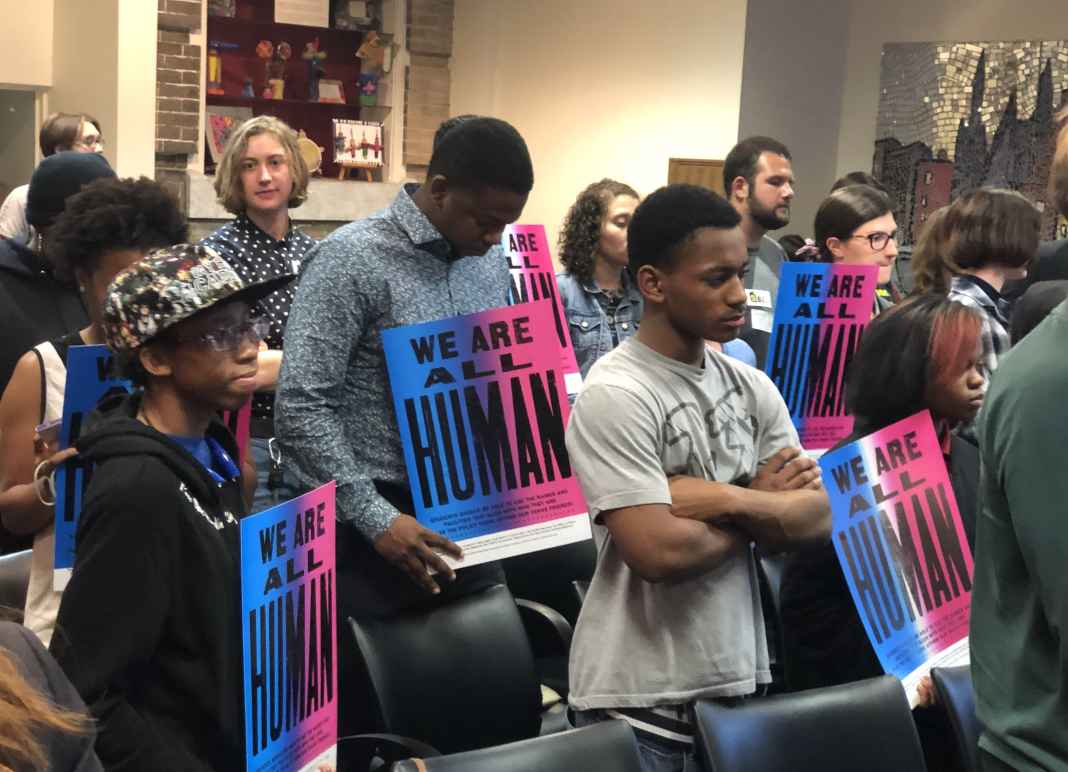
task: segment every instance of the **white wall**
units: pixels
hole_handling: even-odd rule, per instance
[[[118,0],[94,0],[90,3],[80,0],[55,0],[54,51],[54,85],[48,94],[48,112],[88,113],[99,121],[105,142],[105,155],[113,167],[117,163],[115,154],[118,116],[117,91],[118,57]]]
[[[870,170],[871,166],[879,92],[881,49],[885,42],[1013,40],[1068,40],[1068,7],[1063,0],[972,0],[964,3],[947,0],[851,0],[845,73],[836,167],[839,175],[857,169]],[[820,86],[814,83],[813,90],[818,91]]]
[[[737,140],[746,8],[746,0],[664,0],[654,3],[635,0],[455,0],[451,112],[493,115],[513,123],[528,143],[534,163],[535,186],[521,221],[545,224],[554,251],[560,223],[580,189],[606,176],[628,183],[644,195],[666,183],[669,156],[722,159]]]
[[[121,176],[145,176],[152,179],[155,174],[155,146],[157,39],[157,4],[143,0],[119,0],[118,30],[117,35],[119,44],[116,80],[117,131],[114,140],[114,166]]]
[[[848,0],[821,0],[818,4],[793,0],[748,0],[746,37],[740,112],[739,138],[755,135],[771,136],[785,143],[793,155],[793,169],[798,181],[790,224],[777,234],[796,233],[810,235],[816,210],[836,178],[835,165],[838,148],[842,89],[844,85],[846,49],[842,44],[848,29]]]
[[[48,112],[86,112],[99,119],[105,142],[105,156],[120,176],[154,176],[156,47],[156,4],[142,0],[55,0],[54,49],[54,85],[48,96]]]
[[[0,88],[43,88],[51,85],[53,76],[51,43],[53,34],[53,4],[51,0],[0,0],[0,55]]]

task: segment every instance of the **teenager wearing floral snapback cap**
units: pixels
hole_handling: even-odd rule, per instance
[[[105,767],[127,770],[230,770],[243,768],[243,738],[237,520],[247,512],[240,491],[236,444],[216,413],[241,407],[256,386],[258,345],[264,333],[262,322],[249,314],[254,303],[293,277],[282,277],[246,286],[224,259],[204,246],[180,245],[156,251],[118,275],[110,286],[104,312],[105,337],[125,375],[137,385],[133,394],[104,402],[87,423],[87,431],[77,444],[81,460],[94,466],[77,533],[74,571],[61,604],[51,648],[99,723],[97,751]]]

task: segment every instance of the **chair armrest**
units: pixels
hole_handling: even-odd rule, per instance
[[[572,626],[562,614],[547,605],[521,598],[514,598],[515,602],[519,610],[525,626],[529,629],[533,624],[544,630],[546,624],[552,629],[555,636],[565,653],[569,650],[573,633]]]
[[[371,769],[388,769],[393,763],[414,757],[421,758],[437,757],[441,755],[434,747],[415,739],[393,734],[375,733],[355,735],[339,738],[337,745],[338,749],[338,769],[347,772],[366,772]],[[378,766],[372,767],[376,759],[381,762]]]
[[[590,580],[572,580],[572,588],[580,609],[584,602],[590,586]]]

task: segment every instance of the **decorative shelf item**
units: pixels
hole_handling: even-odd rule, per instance
[[[205,99],[209,113],[214,108],[241,108],[255,115],[272,115],[284,121],[296,130],[305,132],[307,139],[317,147],[332,147],[334,119],[359,120],[361,107],[361,69],[365,61],[352,55],[361,48],[370,32],[275,22],[278,0],[237,0],[234,16],[208,16],[206,34],[209,56],[214,48],[218,61],[217,67],[209,61],[206,67],[209,83]],[[337,177],[339,169],[330,153],[323,153],[320,170],[324,176]],[[367,3],[368,17],[380,24],[377,0]],[[376,83],[379,101],[391,102],[384,81]],[[375,30],[379,42],[367,48],[375,62],[384,38]],[[374,120],[386,115],[378,105],[362,108],[372,110]],[[283,14],[283,18],[293,19],[297,17]]]

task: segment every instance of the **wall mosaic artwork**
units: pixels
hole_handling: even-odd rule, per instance
[[[1068,41],[996,41],[957,43],[886,43],[882,53],[880,96],[872,174],[887,186],[892,197],[902,245],[912,245],[930,214],[969,189],[982,185],[1014,189],[1033,199],[1044,213],[1042,238],[1067,237],[1068,227],[1046,200],[1046,187],[1053,147],[1055,114],[1068,99]]]

